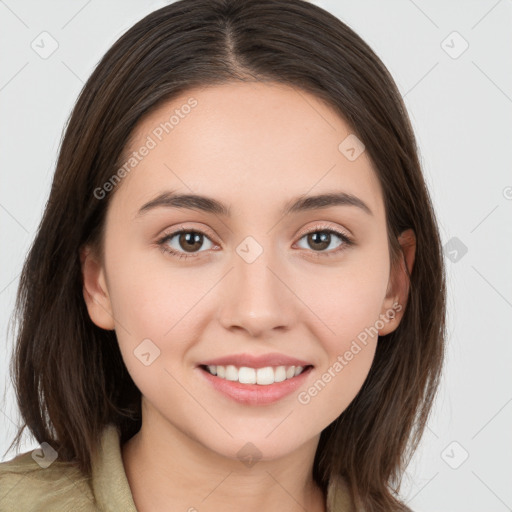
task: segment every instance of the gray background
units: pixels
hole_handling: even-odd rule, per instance
[[[344,21],[368,42],[392,73],[404,97],[418,138],[425,176],[432,195],[446,249],[449,301],[447,365],[437,403],[422,443],[404,478],[401,493],[415,512],[472,511],[500,512],[512,509],[512,336],[512,221],[512,58],[512,0],[448,1],[395,0],[387,1],[315,1]],[[164,2],[120,1],[0,1],[0,175],[0,248],[0,460],[12,459],[14,452],[5,453],[19,419],[7,368],[13,337],[7,331],[22,263],[36,230],[48,194],[63,127],[80,90],[102,55],[125,30]],[[46,52],[55,39],[58,49],[42,59],[43,39]],[[24,452],[37,446],[35,440],[25,437]]]

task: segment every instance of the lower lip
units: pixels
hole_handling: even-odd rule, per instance
[[[268,385],[246,384],[239,383],[238,381],[231,381],[217,377],[200,367],[197,367],[206,380],[218,391],[239,403],[249,405],[264,405],[276,402],[298,389],[305,380],[313,367],[308,367],[299,375],[281,382]]]

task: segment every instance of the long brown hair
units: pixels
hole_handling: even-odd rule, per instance
[[[416,234],[416,253],[406,310],[396,331],[380,337],[372,367],[362,388],[346,410],[322,432],[312,473],[325,493],[330,477],[338,474],[346,478],[356,505],[370,511],[403,509],[397,495],[401,476],[424,431],[438,387],[443,360],[445,332],[445,273],[439,232],[429,194],[422,175],[415,138],[404,103],[390,73],[368,45],[344,23],[330,13],[304,0],[181,0],[153,12],[130,28],[106,53],[83,88],[69,120],[62,142],[49,200],[22,271],[16,301],[17,339],[11,367],[18,404],[24,422],[11,445],[19,446],[21,433],[27,427],[39,443],[48,442],[57,450],[61,460],[74,461],[86,475],[91,473],[91,458],[105,424],[114,423],[119,427],[123,443],[141,428],[140,394],[123,363],[114,331],[102,330],[90,320],[83,297],[79,251],[86,243],[100,247],[106,212],[113,192],[99,200],[95,191],[109,180],[119,168],[121,156],[139,120],[162,103],[195,86],[217,85],[235,80],[273,81],[289,85],[321,98],[342,117],[365,146],[383,189],[390,251],[393,265],[403,258],[396,237],[410,227]]]

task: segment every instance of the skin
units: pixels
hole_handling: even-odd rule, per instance
[[[277,83],[229,83],[191,90],[160,107],[139,123],[126,154],[141,147],[155,128],[191,97],[199,102],[115,188],[106,218],[104,262],[87,246],[82,253],[85,299],[92,321],[102,329],[115,329],[125,364],[142,395],[142,429],[122,447],[123,461],[136,506],[140,511],[181,510],[215,511],[225,508],[236,511],[325,511],[325,497],[313,481],[312,466],[321,431],[340,415],[353,400],[368,375],[378,339],[371,336],[362,350],[307,404],[299,403],[296,392],[273,404],[256,406],[239,404],[219,393],[202,378],[196,365],[207,359],[243,352],[259,355],[274,351],[310,361],[315,367],[299,391],[308,390],[349,347],[355,338],[399,302],[403,308],[378,331],[382,336],[396,329],[404,311],[409,285],[404,266],[412,270],[415,250],[414,232],[408,230],[399,239],[404,255],[403,263],[391,270],[382,191],[366,151],[351,162],[337,147],[352,130],[333,110],[312,95]],[[231,207],[232,218],[194,210],[160,207],[136,216],[141,206],[166,190],[210,196]],[[281,216],[280,209],[294,197],[338,191],[354,194],[370,206],[373,216],[354,206],[340,205]],[[206,233],[191,254],[176,237],[166,245],[191,257],[183,260],[162,251],[155,241],[181,227]],[[326,226],[352,236],[355,244],[333,253],[343,242],[335,234],[326,248],[312,243],[305,234],[325,230]],[[263,253],[249,265],[235,250],[248,235],[261,246]],[[161,353],[148,367],[133,354],[137,346],[149,337]],[[250,468],[241,462],[236,453],[249,441],[261,452],[261,459]]]

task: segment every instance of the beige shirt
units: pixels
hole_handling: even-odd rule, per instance
[[[90,479],[86,478],[76,466],[56,459],[45,469],[33,459],[31,451],[21,454],[9,461],[0,463],[0,512],[95,512],[99,511],[110,512],[137,512],[122,461],[119,431],[114,425],[108,425],[102,434],[101,447],[98,457],[92,464],[92,475]],[[329,482],[327,498],[327,512],[352,512],[353,508],[345,482],[341,477]]]

